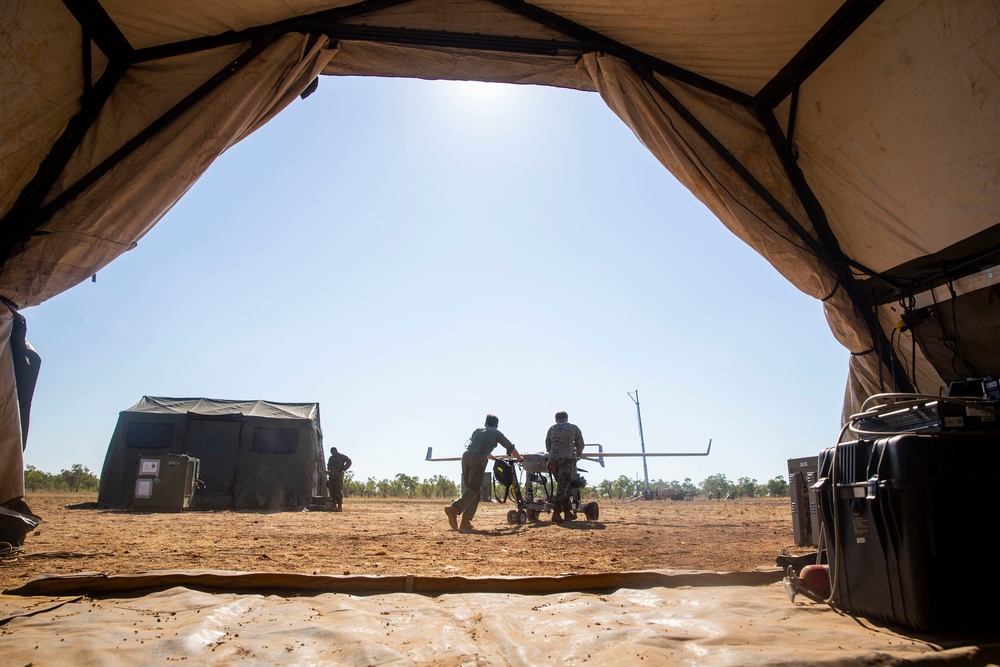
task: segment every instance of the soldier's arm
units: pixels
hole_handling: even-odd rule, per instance
[[[578,428],[576,428],[575,443],[578,457],[582,455],[584,451],[585,447],[584,439],[582,435],[582,431]]]
[[[500,444],[504,447],[509,456],[511,452],[515,447],[507,437],[501,432],[497,431],[497,439]]]

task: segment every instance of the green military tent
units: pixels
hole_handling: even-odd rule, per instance
[[[186,454],[198,459],[201,483],[195,494],[193,507],[257,509],[300,509],[310,504],[314,496],[325,495],[325,469],[318,403],[281,403],[258,400],[222,400],[202,398],[171,398],[144,396],[137,404],[121,412],[109,445],[100,479],[98,505],[107,508],[123,508],[132,505],[140,457]]]

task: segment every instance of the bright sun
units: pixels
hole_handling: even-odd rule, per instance
[[[515,85],[474,81],[455,81],[448,84],[454,91],[455,103],[482,112],[495,111],[509,106],[516,96]]]

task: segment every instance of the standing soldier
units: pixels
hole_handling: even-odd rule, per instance
[[[571,488],[576,478],[576,462],[585,449],[584,440],[580,428],[568,421],[568,412],[560,411],[554,414],[556,423],[549,428],[546,437],[545,444],[548,455],[548,468],[558,486],[554,500],[553,522],[559,523],[563,522],[563,516],[571,519]]]
[[[352,463],[350,458],[343,454],[339,453],[336,447],[331,447],[327,466],[329,478],[327,483],[333,505],[333,511],[342,512],[344,473],[351,467]]]

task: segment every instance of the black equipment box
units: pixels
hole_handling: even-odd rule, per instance
[[[992,574],[992,556],[978,564],[969,560],[989,541],[982,538],[993,530],[1000,505],[997,492],[1000,481],[1000,444],[996,435],[952,433],[912,434],[846,442],[820,452],[816,492],[831,571],[833,605],[846,612],[922,631],[963,630],[994,628],[1000,623],[1000,608],[992,603],[1000,593],[1000,578]]]
[[[989,431],[1000,431],[1000,404],[995,401],[977,400],[951,400],[945,398],[938,400],[933,400],[868,417],[860,417],[857,422],[857,430],[869,434],[908,432]]]
[[[951,382],[949,386],[948,397],[968,397],[996,401],[1000,400],[1000,383],[994,378],[990,376],[984,377],[968,378]]]

